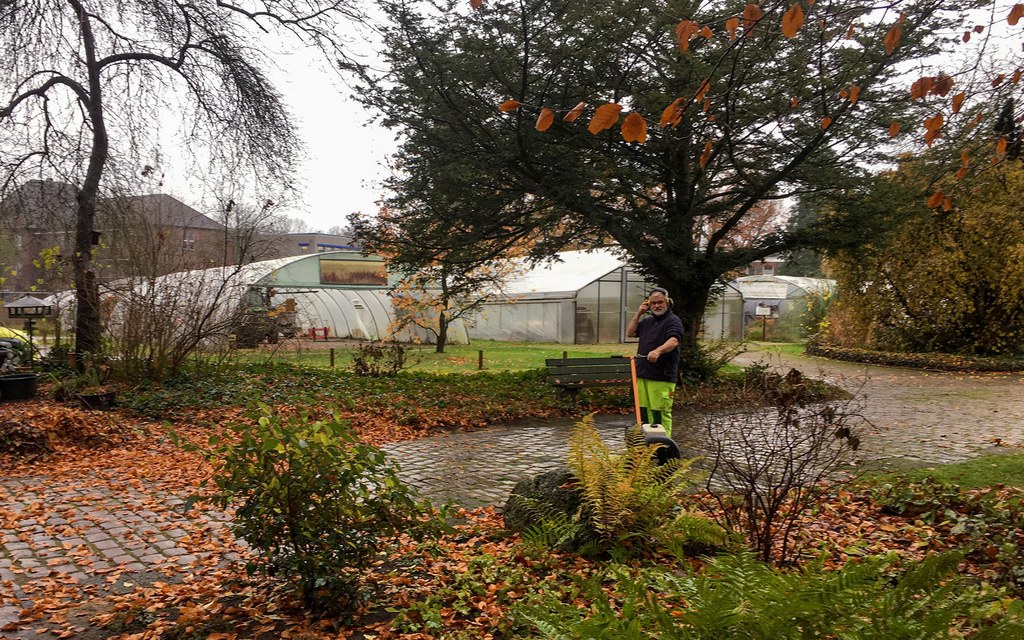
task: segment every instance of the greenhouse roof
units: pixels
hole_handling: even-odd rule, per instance
[[[517,277],[509,278],[504,289],[507,294],[517,296],[565,294],[570,296],[592,282],[625,265],[624,261],[609,249],[598,249],[590,251],[567,251],[556,254],[556,261],[546,262],[529,269]]]
[[[835,287],[835,280],[787,276],[746,276],[734,280],[731,284],[740,291],[745,299],[786,299],[794,295],[802,295],[806,293],[823,293],[829,291]]]

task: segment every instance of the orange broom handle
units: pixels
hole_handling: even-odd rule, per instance
[[[629,356],[630,362],[632,386],[636,424],[641,424],[640,405],[638,390],[636,362],[635,356]]]

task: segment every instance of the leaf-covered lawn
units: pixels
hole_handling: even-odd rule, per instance
[[[248,551],[225,528],[226,517],[198,504],[185,514],[183,502],[212,471],[201,457],[172,445],[163,422],[144,414],[172,418],[174,430],[199,443],[228,422],[243,419],[240,403],[256,395],[285,411],[305,397],[314,409],[334,403],[368,441],[379,444],[449,428],[467,428],[526,415],[561,415],[551,390],[539,374],[502,374],[495,376],[402,376],[398,379],[361,380],[335,374],[283,376],[259,367],[245,370],[239,380],[213,379],[128,398],[131,406],[114,412],[89,412],[45,400],[0,404],[0,424],[18,420],[50,433],[53,453],[35,458],[0,458],[0,521],[5,541],[37,544],[43,535],[58,541],[51,551],[52,567],[15,567],[3,579],[0,607],[21,606],[19,618],[1,631],[14,637],[122,638],[408,638],[523,638],[533,633],[515,608],[545,593],[586,610],[593,606],[579,586],[586,578],[603,575],[608,562],[531,549],[503,531],[501,518],[492,508],[459,513],[452,531],[420,542],[404,537],[379,556],[366,578],[374,588],[354,621],[316,620],[304,613],[291,590],[247,576],[244,567]],[[1005,552],[1009,539],[978,545],[980,508],[970,504],[953,505],[954,511],[910,509],[902,515],[883,514],[877,487],[850,486],[800,521],[796,557],[830,571],[873,554],[894,552],[911,561],[948,549],[971,546],[963,570],[984,579],[1005,582],[1016,556]],[[124,535],[152,545],[174,533],[174,546],[195,559],[185,565],[171,557],[136,571],[109,561],[87,538],[104,520],[144,512],[152,531],[137,526]],[[636,577],[652,566],[664,566],[677,576],[701,571],[703,561],[661,558],[625,565]],[[990,496],[996,505],[1014,505],[1021,499],[1017,489],[1003,488]],[[681,615],[687,604],[667,592],[655,594],[673,615]],[[71,560],[83,573],[57,571]],[[33,602],[28,608],[18,601],[24,596]]]
[[[273,407],[303,407],[315,414],[333,408],[358,431],[364,440],[376,445],[419,437],[438,430],[469,429],[526,417],[552,417],[587,411],[625,411],[632,406],[628,386],[583,392],[580,407],[573,408],[558,400],[554,389],[546,380],[543,370],[508,373],[487,373],[474,375],[414,373],[375,378],[338,371],[282,365],[249,365],[229,371],[171,381],[159,388],[142,387],[126,395],[125,403],[132,412],[155,419],[184,419],[200,422],[216,419],[225,407],[235,407],[258,400]]]

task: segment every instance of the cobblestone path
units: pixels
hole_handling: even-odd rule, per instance
[[[733,361],[740,364],[763,362],[784,373],[794,367],[813,377],[822,378],[846,388],[864,404],[860,411],[875,428],[861,439],[860,460],[884,469],[961,461],[986,454],[1021,451],[1024,446],[1024,374],[973,374],[933,372],[842,363],[804,356],[778,356],[757,352],[741,355]],[[387,450],[403,464],[403,478],[440,502],[450,498],[465,506],[501,505],[518,480],[561,465],[566,454],[566,439],[572,420],[496,426],[470,433],[449,434],[388,446]],[[629,416],[598,416],[597,424],[606,442],[620,443],[624,429],[633,419]]]
[[[761,352],[741,355],[735,362],[742,365],[762,360],[783,372],[795,367],[810,376],[824,379],[844,387],[857,396],[863,404],[861,412],[878,430],[862,439],[861,455],[886,467],[895,468],[962,461],[985,454],[1019,452],[1024,445],[1024,374],[974,374],[924,371],[843,363],[805,356],[767,356]]]

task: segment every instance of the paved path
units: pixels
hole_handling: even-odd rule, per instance
[[[183,501],[156,484],[102,472],[56,479],[42,475],[0,479],[0,638],[18,640],[30,638],[81,637],[91,616],[104,611],[87,606],[66,617],[58,611],[60,601],[86,602],[105,593],[128,591],[161,580],[175,582],[223,559],[210,553],[213,539],[233,540],[222,513],[207,512],[187,518],[180,512]],[[53,629],[53,635],[43,633],[40,629]],[[238,557],[229,551],[227,558]]]
[[[575,420],[527,421],[490,427],[479,431],[448,434],[389,445],[384,448],[401,464],[403,479],[439,503],[450,499],[467,508],[491,505],[503,506],[515,482],[564,465],[568,450],[567,439]],[[595,424],[604,441],[615,447],[624,441],[625,428],[633,422],[632,416],[596,415]]]
[[[822,378],[846,388],[864,404],[860,411],[875,428],[863,437],[859,459],[885,469],[960,461],[990,453],[1019,452],[1024,445],[1024,375],[945,373],[841,363],[810,357],[769,355],[757,352],[740,355],[734,362],[744,365],[761,361],[784,373],[794,367],[810,376]],[[491,504],[501,505],[517,480],[561,465],[566,451],[566,438],[572,421],[563,421],[496,426],[475,432],[442,435],[386,447],[403,464],[403,478],[440,502],[452,498],[469,507]],[[630,416],[598,416],[598,425],[607,443],[619,443]]]
[[[85,619],[52,620],[46,605],[53,593],[79,593],[84,600],[109,590],[125,589],[151,575],[182,576],[205,565],[209,540],[224,533],[223,517],[206,513],[200,522],[186,519],[176,507],[181,497],[167,495],[159,486],[142,481],[120,484],[112,475],[86,474],[57,479],[44,477],[0,478],[0,638],[16,639],[54,637],[35,632],[43,627],[63,630],[67,637],[78,637]],[[935,373],[837,363],[801,357],[773,357],[770,364],[784,371],[792,366],[850,388],[864,400],[863,413],[879,430],[863,440],[863,459],[894,465],[941,463],[968,459],[985,453],[1015,451],[1024,444],[1024,375]],[[502,504],[517,480],[561,465],[565,457],[571,419],[495,426],[468,433],[456,433],[391,445],[386,448],[403,465],[403,477],[440,503],[450,498],[467,507]],[[630,416],[598,416],[598,429],[607,442],[618,446]],[[741,364],[756,361],[764,354],[747,354],[737,359]]]
[[[761,352],[739,356],[734,362],[741,365],[763,360],[782,372],[796,368],[811,376],[821,378],[845,387],[863,403],[861,412],[878,430],[863,439],[862,455],[866,459],[883,462],[890,467],[915,466],[961,461],[985,454],[1016,451],[1024,444],[1024,374],[976,374],[935,372],[844,363],[806,356],[767,356]]]

